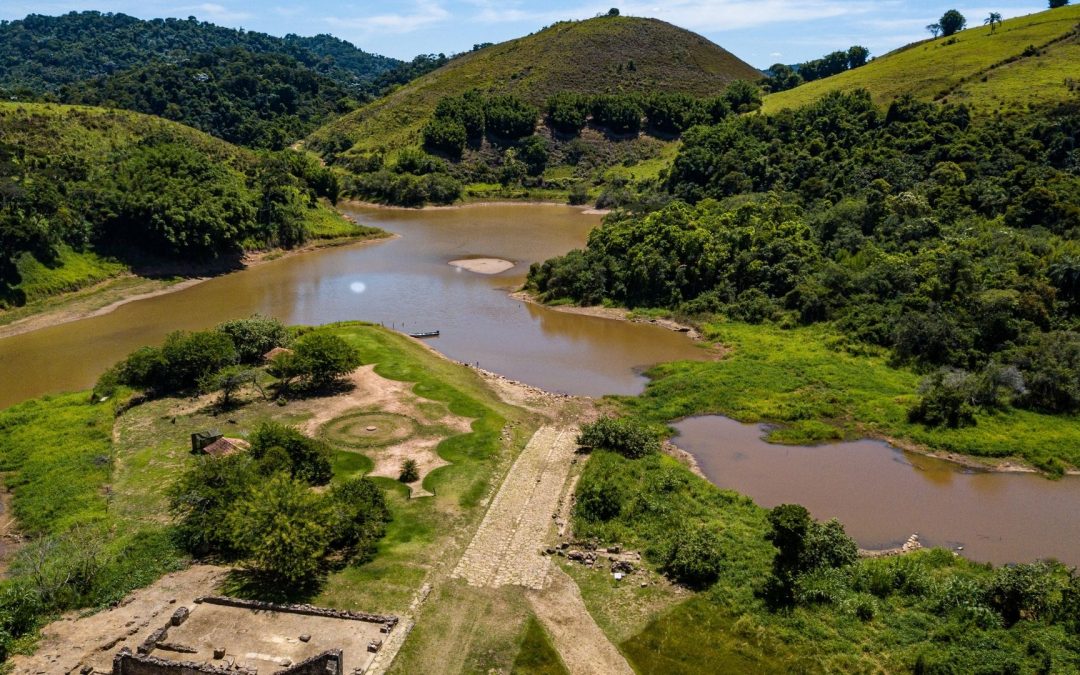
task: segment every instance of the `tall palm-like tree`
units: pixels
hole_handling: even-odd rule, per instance
[[[994,33],[996,29],[996,26],[1002,24],[1002,17],[1000,13],[996,12],[991,12],[988,17],[988,18],[984,20],[984,25],[989,25],[991,29],[991,33]]]

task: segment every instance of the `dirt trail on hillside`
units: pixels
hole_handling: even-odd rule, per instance
[[[40,644],[32,656],[16,655],[12,660],[15,674],[34,675],[79,673],[84,666],[91,666],[95,673],[111,673],[113,655],[126,645],[133,651],[151,632],[167,623],[172,613],[180,606],[192,607],[195,598],[211,593],[223,580],[229,568],[207,565],[196,565],[179,572],[168,575],[146,588],[133,592],[116,607],[81,619],[77,613],[71,613],[45,626]]]

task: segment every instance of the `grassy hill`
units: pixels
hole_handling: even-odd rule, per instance
[[[131,112],[90,107],[47,104],[0,103],[0,192],[6,197],[0,207],[0,312],[61,293],[72,291],[136,268],[147,273],[190,274],[236,265],[243,250],[294,246],[308,239],[356,234],[360,231],[315,198],[328,193],[321,181],[329,174],[313,160],[294,153],[256,154],[186,126],[160,118]]]
[[[477,89],[486,94],[513,94],[538,107],[555,92],[570,91],[585,94],[632,92],[683,92],[700,96],[715,95],[736,79],[758,80],[760,72],[705,38],[658,20],[626,17],[603,17],[583,21],[558,23],[539,32],[464,55],[388,95],[321,128],[309,138],[315,147],[341,137],[351,141],[355,150],[391,150],[419,142],[419,133],[441,98]]]
[[[923,100],[962,102],[982,113],[1024,111],[1030,107],[1053,103],[1080,96],[1080,5],[1073,5],[1004,21],[993,33],[987,26],[978,26],[953,35],[915,43],[874,60],[865,66],[766,97],[763,108],[766,113],[812,103],[829,91],[864,88],[870,91],[876,104],[885,105],[907,93]],[[981,17],[968,17],[973,24],[981,21]]]

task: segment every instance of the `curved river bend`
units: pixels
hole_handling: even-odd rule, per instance
[[[109,314],[0,339],[0,408],[49,392],[90,388],[101,372],[139,346],[160,343],[169,331],[208,328],[224,320],[259,313],[277,317],[288,323],[319,324],[345,320],[367,320],[410,332],[440,330],[442,335],[429,343],[445,355],[553,391],[585,395],[640,392],[646,380],[639,371],[657,362],[704,357],[706,352],[680,334],[651,325],[567,314],[511,299],[506,293],[522,284],[530,264],[584,246],[588,232],[600,222],[599,216],[582,214],[581,209],[554,205],[502,204],[425,211],[354,208],[348,212],[362,223],[380,226],[400,237],[376,243],[324,249],[283,258],[240,272],[215,278],[183,290],[123,305]],[[487,277],[448,265],[450,261],[470,257],[493,257],[515,262],[514,268]]]
[[[103,370],[140,345],[160,343],[170,330],[207,328],[227,319],[259,312],[293,323],[317,324],[358,318],[409,331],[441,330],[430,345],[449,356],[552,391],[586,395],[640,392],[646,380],[639,373],[651,363],[706,357],[706,353],[683,335],[653,326],[564,313],[512,300],[506,292],[520,285],[530,264],[581,246],[599,218],[569,207],[520,204],[419,211],[350,208],[352,216],[400,236],[390,241],[307,252],[213,279],[184,290],[123,305],[108,314],[0,340],[0,408],[49,392],[89,388]],[[815,448],[793,448],[763,443],[758,428],[715,417],[685,420],[677,425],[683,434],[676,441],[694,454],[714,483],[748,494],[764,506],[785,502],[805,503],[818,518],[839,517],[864,548],[891,546],[917,531],[928,545],[964,546],[964,553],[982,561],[1007,562],[1052,555],[1072,564],[1080,564],[1080,487],[1076,478],[1053,482],[1034,475],[971,474],[946,463],[905,455],[881,443],[868,441]],[[516,263],[511,269],[488,277],[450,266],[450,262],[475,257],[502,258]]]

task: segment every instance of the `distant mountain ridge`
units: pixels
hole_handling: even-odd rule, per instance
[[[62,86],[144,65],[162,59],[177,62],[196,54],[217,49],[237,47],[256,53],[284,54],[353,91],[361,90],[381,74],[402,65],[399,60],[366,52],[343,40],[327,35],[304,37],[289,34],[282,38],[262,33],[222,27],[190,17],[144,20],[119,13],[85,11],[56,16],[32,14],[21,20],[0,22],[0,88],[15,92],[22,90],[35,93],[55,92]]]

